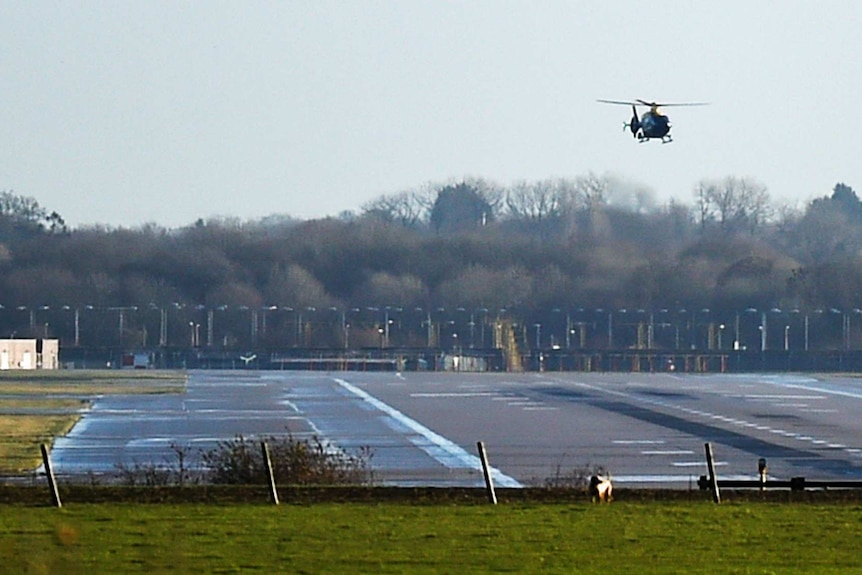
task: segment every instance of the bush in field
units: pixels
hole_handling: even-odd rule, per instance
[[[172,481],[172,472],[168,467],[159,465],[152,463],[141,463],[136,461],[130,464],[122,463],[115,464],[117,477],[121,483],[130,486],[142,486],[153,487],[170,485]]]
[[[369,448],[362,448],[358,455],[351,455],[327,445],[317,437],[300,440],[290,436],[272,436],[251,440],[240,435],[232,440],[220,442],[214,449],[203,453],[202,458],[210,482],[218,484],[264,484],[267,480],[261,445],[264,440],[268,445],[276,483],[280,485],[329,485],[366,484],[374,482],[370,464],[372,454]]]
[[[148,487],[174,485],[184,486],[190,483],[198,483],[200,478],[193,474],[188,464],[192,454],[190,446],[170,443],[171,456],[166,458],[162,464],[133,462],[129,464],[120,462],[115,465],[118,480],[125,485],[134,486],[140,485]],[[91,483],[96,482],[94,477],[91,473],[90,478]]]

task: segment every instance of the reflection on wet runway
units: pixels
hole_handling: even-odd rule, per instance
[[[497,485],[541,484],[547,477],[596,464],[610,470],[618,483],[688,486],[705,471],[703,443],[713,442],[721,477],[753,479],[758,458],[767,457],[772,477],[862,478],[862,425],[856,415],[862,405],[862,386],[854,379],[767,375],[722,375],[550,373],[505,374],[191,371],[186,394],[99,397],[73,430],[55,443],[52,458],[59,474],[113,473],[118,465],[159,464],[171,461],[177,448],[190,449],[193,457],[239,435],[249,438],[290,434],[297,438],[317,437],[351,453],[370,447],[377,482],[402,485],[481,485],[483,480],[475,445],[480,439],[487,445]]]

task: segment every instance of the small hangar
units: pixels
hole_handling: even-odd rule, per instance
[[[30,370],[45,369],[54,370],[59,368],[59,340],[55,339],[0,339],[0,370]]]

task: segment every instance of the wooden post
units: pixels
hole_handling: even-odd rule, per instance
[[[479,455],[482,465],[484,478],[489,501],[492,505],[496,505],[497,501],[487,456],[484,445],[482,441],[478,441],[477,444]]]
[[[767,463],[765,458],[760,458],[758,461],[758,469],[760,485],[760,490],[764,491],[766,487],[767,475]]]
[[[46,475],[49,483],[49,487],[51,492],[52,502],[54,506],[60,508],[62,505],[59,494],[58,489],[51,465],[48,450],[46,444],[41,444],[41,452]]]
[[[710,486],[712,491],[714,503],[719,504],[720,502],[720,494],[717,477],[715,472],[715,468],[711,445],[708,441],[705,445],[705,451],[709,476]]]
[[[278,505],[279,503],[278,495],[268,445],[264,440],[261,444],[262,454],[267,474],[270,491],[270,500],[274,505]]]

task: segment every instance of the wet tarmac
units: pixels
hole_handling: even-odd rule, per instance
[[[51,456],[59,474],[114,473],[119,465],[173,463],[178,447],[198,454],[238,435],[249,437],[291,434],[297,438],[318,437],[350,453],[367,446],[373,454],[371,462],[379,483],[402,485],[481,485],[483,480],[475,442],[485,443],[498,486],[540,484],[598,465],[608,469],[620,484],[689,487],[705,472],[704,442],[712,442],[719,477],[755,479],[758,458],[768,458],[770,477],[862,479],[862,423],[857,415],[862,404],[862,384],[852,378],[781,375],[719,375],[536,373],[520,374],[192,371],[185,394],[102,397],[97,401],[67,436],[57,440]]]

